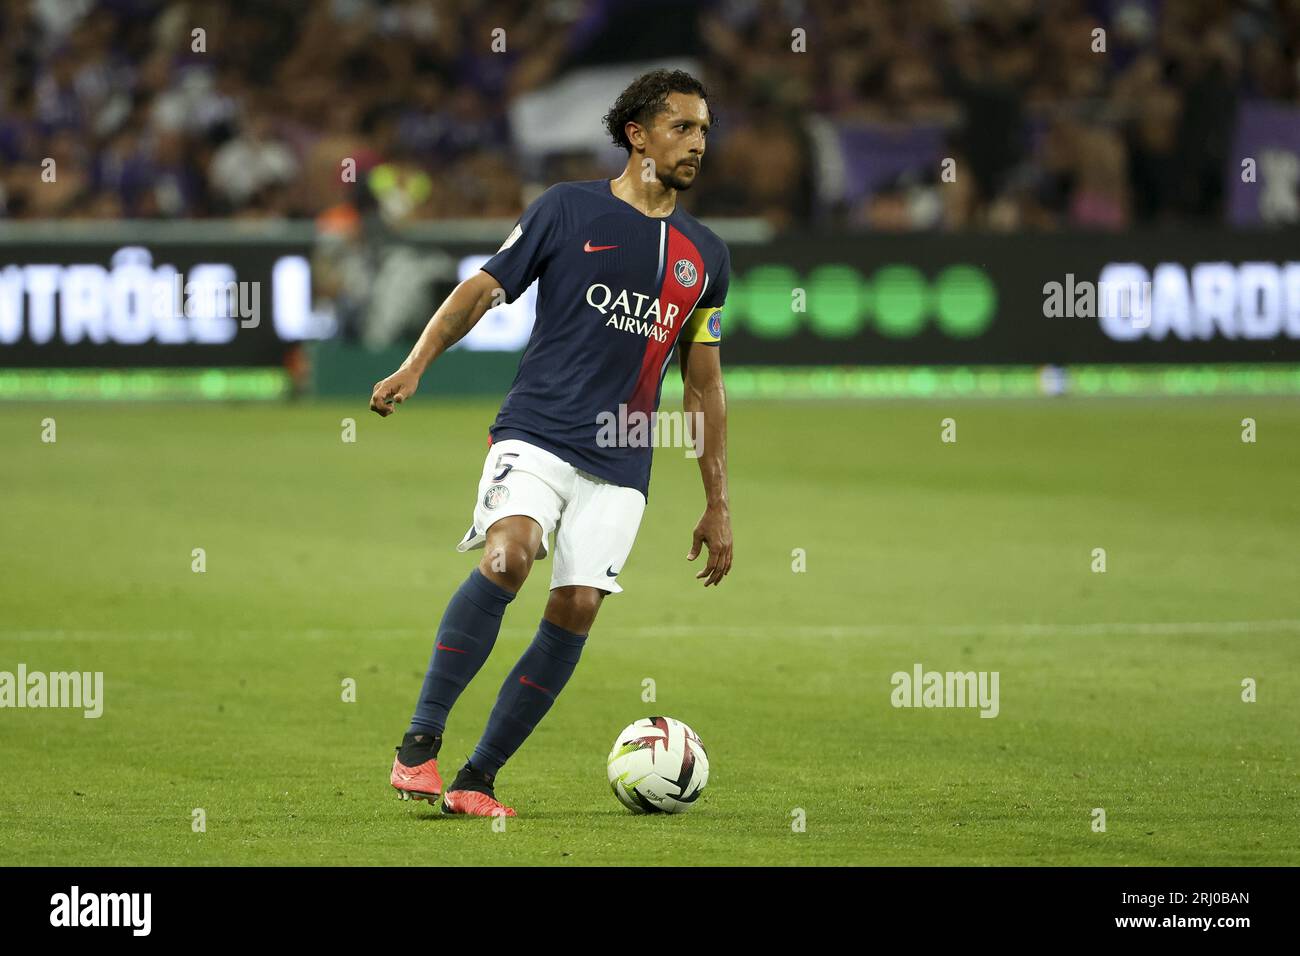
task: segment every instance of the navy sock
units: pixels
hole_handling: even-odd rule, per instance
[[[470,760],[473,769],[492,775],[511,757],[549,710],[575,669],[587,636],[576,634],[542,619],[535,637],[503,684],[483,735]]]
[[[434,649],[413,718],[408,733],[442,734],[450,708],[487,659],[497,638],[505,608],[516,595],[490,581],[475,567],[450,600],[438,628]]]

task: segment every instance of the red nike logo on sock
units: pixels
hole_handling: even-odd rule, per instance
[[[590,240],[587,240],[583,248],[583,251],[588,253],[616,248],[619,247],[616,245],[611,245],[593,246]]]
[[[440,642],[436,645],[438,649],[446,650],[458,653],[467,653],[469,651],[448,646]]]
[[[526,675],[521,675],[520,679],[520,683],[543,691],[549,694],[550,690],[528,679]]]

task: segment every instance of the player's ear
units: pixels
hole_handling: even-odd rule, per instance
[[[629,121],[625,126],[625,135],[635,151],[645,146],[645,132],[642,126],[634,121]]]

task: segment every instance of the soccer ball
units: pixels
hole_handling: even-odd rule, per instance
[[[698,798],[708,780],[709,763],[703,744],[693,730],[683,722],[667,717],[658,716],[640,719],[623,730],[615,741],[607,762],[608,779],[618,800],[635,813],[679,813],[688,810]]]

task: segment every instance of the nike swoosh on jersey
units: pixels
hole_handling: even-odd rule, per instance
[[[590,240],[587,240],[583,247],[583,251],[588,253],[617,248],[619,247],[616,245],[611,245],[593,246]]]

